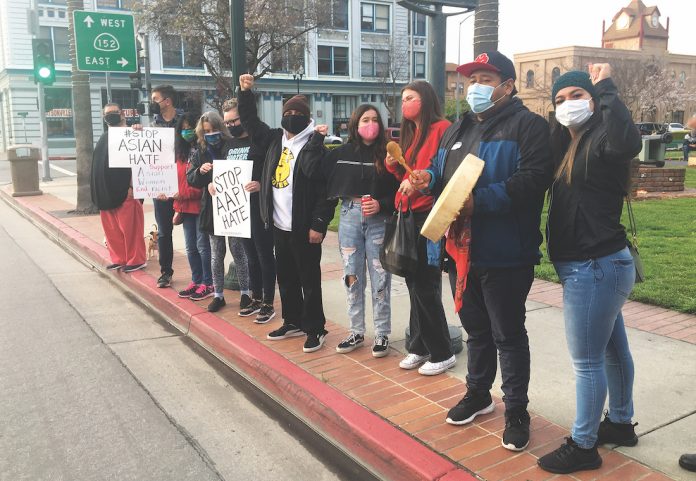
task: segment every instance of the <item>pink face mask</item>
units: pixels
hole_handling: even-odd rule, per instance
[[[358,132],[360,136],[363,140],[369,141],[373,141],[377,138],[379,134],[380,128],[379,124],[376,122],[369,122],[358,127]]]
[[[402,104],[402,113],[403,117],[409,120],[417,119],[421,111],[421,100],[412,100]]]

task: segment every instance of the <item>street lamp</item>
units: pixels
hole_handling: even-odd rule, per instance
[[[457,70],[457,75],[455,95],[456,120],[459,120],[460,116],[460,103],[459,99],[460,83],[460,74]],[[461,28],[463,23],[475,14],[470,14],[464,18],[459,22],[458,29],[458,59],[457,66],[459,67],[461,64]]]
[[[297,93],[299,96],[300,90],[300,83],[304,75],[304,69],[301,65],[300,67],[296,69],[293,73],[293,79],[296,80],[297,84]]]

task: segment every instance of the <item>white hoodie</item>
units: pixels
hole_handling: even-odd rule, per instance
[[[274,208],[273,219],[275,227],[288,232],[292,230],[293,173],[296,160],[301,150],[307,142],[314,130],[315,125],[313,120],[310,120],[309,125],[301,132],[289,140],[286,131],[283,131],[281,156],[272,180],[273,192],[273,202]]]

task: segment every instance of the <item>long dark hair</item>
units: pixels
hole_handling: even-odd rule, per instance
[[[563,177],[566,183],[571,184],[574,162],[582,141],[586,133],[601,120],[601,113],[599,107],[599,101],[593,98],[595,109],[592,115],[585,123],[575,138],[571,137],[569,129],[553,118],[550,123],[550,141],[553,158],[556,168],[554,178],[557,180]],[[589,156],[590,146],[585,146],[586,162]]]
[[[427,81],[421,80],[417,80],[405,86],[401,91],[402,95],[405,90],[412,90],[418,93],[421,98],[420,127],[420,135],[416,136],[416,123],[410,119],[403,118],[400,134],[400,145],[404,155],[415,140],[416,143],[415,148],[413,148],[409,157],[405,159],[410,165],[414,165],[414,160],[418,152],[425,142],[430,126],[434,123],[443,119],[443,116],[439,100],[433,88]]]
[[[384,124],[379,110],[374,106],[370,104],[362,104],[353,111],[348,123],[348,134],[349,132],[348,143],[354,145],[356,152],[364,144],[358,132],[359,122],[360,118],[367,112],[372,110],[376,112],[377,117],[380,127],[379,133],[374,142],[374,165],[377,173],[380,174],[385,171],[384,162],[386,155],[386,140]]]
[[[192,142],[187,142],[182,138],[181,133],[184,124],[188,123],[190,129],[195,129],[199,117],[190,112],[185,112],[179,119],[175,128],[175,145],[176,161],[180,160],[184,162],[188,160],[190,152],[195,141],[195,136]]]

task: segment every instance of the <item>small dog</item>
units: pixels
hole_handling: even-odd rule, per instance
[[[152,226],[153,230],[148,235],[144,237],[147,242],[147,257],[148,261],[157,251],[157,255],[159,255],[158,246],[158,232],[157,225],[153,224]]]

